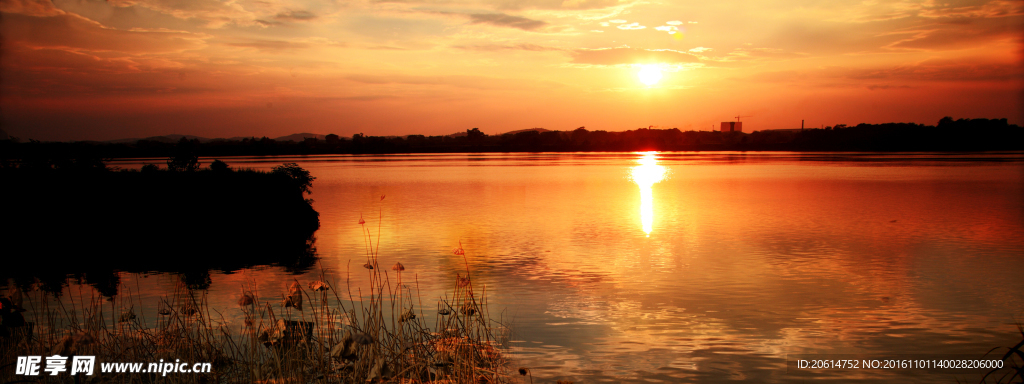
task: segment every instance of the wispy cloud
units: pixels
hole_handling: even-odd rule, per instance
[[[625,24],[617,26],[618,29],[627,30],[636,30],[645,29],[646,27],[641,25],[637,22],[633,22],[635,23]]]
[[[476,24],[487,24],[496,26],[516,28],[522,30],[533,31],[549,24],[544,21],[528,19],[528,18],[500,13],[493,14],[470,14],[471,23]]]
[[[885,48],[896,49],[935,50],[942,49],[954,49],[975,46],[980,43],[1000,39],[1008,39],[1019,38],[1021,34],[1020,26],[1009,23],[1005,19],[989,18],[975,18],[971,19],[960,19],[956,25],[944,24],[934,24],[927,26],[922,30],[912,33],[907,37],[886,45]]]
[[[653,64],[657,63],[664,64],[693,63],[700,61],[698,57],[688,53],[668,49],[660,50],[651,50],[623,47],[619,48],[595,49],[584,49],[572,51],[573,63],[604,65],[641,64]]]
[[[56,8],[50,0],[5,0],[0,2],[0,11],[7,13],[13,13],[39,17],[53,16],[65,14],[64,11]]]
[[[678,30],[679,29],[675,26],[668,25],[670,26],[663,26],[655,27],[656,30],[661,31],[668,32],[669,34],[673,34],[677,32]]]
[[[0,32],[8,42],[13,41],[36,48],[45,48],[94,51],[110,51],[126,53],[168,53],[204,48],[209,36],[186,32],[155,29],[144,29],[124,30],[106,27],[94,21],[69,13],[55,13],[51,16],[41,17],[10,13],[3,16],[3,23],[0,23]]]
[[[575,11],[601,9],[615,7],[620,5],[625,1],[617,0],[501,0],[491,3],[499,9],[512,10],[537,9],[538,10],[571,10]]]
[[[857,68],[834,66],[807,71],[797,71],[791,70],[762,72],[749,77],[750,81],[773,83],[793,83],[834,86],[841,84],[850,87],[860,87],[865,86],[871,89],[884,89],[907,88],[914,84],[941,82],[946,83],[990,82],[995,81],[1017,81],[1024,80],[1024,68],[1012,63],[1000,62],[978,62],[971,60],[931,60],[911,65],[883,66]]]
[[[459,49],[477,51],[499,51],[510,50],[533,51],[537,52],[546,51],[561,51],[564,49],[542,46],[534,44],[524,43],[519,44],[497,44],[475,45],[471,45],[467,46],[463,45],[457,45],[452,47]]]
[[[807,54],[787,51],[776,48],[767,48],[761,47],[757,48],[749,47],[735,49],[727,55],[733,59],[757,59],[761,58],[784,59],[797,58],[807,56]]]
[[[277,14],[274,18],[278,20],[299,21],[307,21],[312,20],[317,18],[317,15],[311,12],[307,11],[289,11],[283,12]]]
[[[918,15],[922,17],[933,18],[997,18],[1024,15],[1024,3],[1017,1],[997,0],[995,1],[987,1],[982,4],[972,5],[954,5],[947,3],[925,7],[919,11]]]
[[[229,46],[247,48],[252,48],[263,51],[269,51],[274,52],[295,50],[308,48],[310,46],[305,43],[294,42],[279,40],[271,40],[255,39],[246,41],[225,43]]]
[[[250,11],[237,2],[224,2],[216,0],[191,0],[184,2],[173,0],[108,0],[108,4],[117,7],[141,7],[176,17],[176,18],[188,20],[200,20],[205,22],[207,28],[220,28],[230,24],[239,25],[263,25],[255,20],[266,19]]]

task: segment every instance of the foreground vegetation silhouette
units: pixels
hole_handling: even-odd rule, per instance
[[[97,297],[83,303],[30,289],[27,300],[20,289],[3,299],[7,308],[29,308],[27,319],[18,312],[19,324],[6,320],[0,342],[0,382],[33,382],[40,378],[46,382],[189,383],[359,383],[366,382],[472,384],[514,382],[506,355],[509,348],[507,325],[490,317],[483,288],[477,289],[467,274],[453,276],[450,293],[423,308],[417,285],[402,285],[402,264],[396,264],[391,275],[378,264],[375,250],[367,259],[368,286],[339,285],[321,276],[317,281],[294,281],[282,294],[253,282],[242,289],[237,302],[238,308],[210,308],[206,292],[180,282],[174,292],[156,302],[144,302],[136,295],[121,295],[108,301]],[[93,375],[62,373],[54,377],[40,370],[41,376],[15,376],[16,356],[87,355],[97,358]],[[145,372],[149,363],[161,362],[212,363],[210,373],[175,373]],[[100,373],[103,363],[141,363],[140,372]],[[243,321],[230,324],[223,316],[232,312]],[[149,316],[141,308],[149,307]]]
[[[201,169],[194,152],[185,151],[180,155],[170,158],[166,168],[148,164],[141,170],[112,170],[94,157],[37,158],[0,168],[0,179],[5,186],[0,191],[0,198],[7,206],[0,227],[0,240],[7,256],[0,271],[0,282],[12,277],[25,285],[39,278],[46,289],[57,293],[69,275],[93,285],[109,296],[115,293],[119,283],[116,271],[139,272],[181,272],[191,283],[202,286],[210,270],[232,271],[257,265],[280,265],[295,273],[308,270],[315,262],[314,233],[319,227],[319,215],[306,197],[314,179],[308,172],[294,164],[285,164],[268,172],[234,169],[217,160],[206,169]]]

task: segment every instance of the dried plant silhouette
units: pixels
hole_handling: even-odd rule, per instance
[[[454,275],[450,292],[436,301],[436,314],[427,315],[418,293],[418,278],[411,276],[412,286],[392,282],[389,272],[378,266],[379,235],[375,240],[364,223],[360,223],[366,236],[367,286],[353,286],[349,276],[343,286],[329,280],[322,271],[318,279],[304,283],[296,279],[279,295],[252,282],[240,291],[237,304],[243,320],[236,330],[227,324],[225,314],[209,306],[207,293],[181,281],[173,292],[160,300],[156,318],[147,318],[141,310],[142,300],[136,287],[120,286],[120,294],[106,301],[99,295],[82,302],[37,290],[29,301],[17,289],[2,304],[14,314],[4,317],[5,328],[0,347],[3,383],[43,377],[14,376],[15,356],[95,355],[97,362],[95,375],[71,377],[66,373],[48,379],[65,382],[88,382],[317,383],[391,382],[412,383],[512,383],[513,371],[506,359],[508,327],[489,317],[484,287],[477,288],[469,277],[468,260],[465,275]],[[160,361],[212,362],[211,374],[98,373],[102,362],[155,362]],[[22,306],[30,308],[30,320],[17,323]],[[397,262],[392,269],[403,282],[405,266]],[[461,244],[456,253],[465,257]],[[433,316],[433,327],[427,322]]]

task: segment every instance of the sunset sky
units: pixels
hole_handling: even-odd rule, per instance
[[[958,118],[1008,118],[1011,123],[1024,124],[1024,1],[883,1],[817,0],[744,1],[571,0],[362,0],[340,1],[264,0],[0,0],[2,44],[1,129],[25,140],[101,140],[187,133],[205,137],[280,136],[299,132],[378,135],[447,134],[477,127],[489,135],[526,128],[623,130],[651,126],[703,131],[741,114],[745,131],[806,126],[893,122],[936,123],[943,115]],[[637,74],[644,68],[663,77],[648,87]]]

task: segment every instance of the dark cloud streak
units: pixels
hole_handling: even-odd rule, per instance
[[[475,51],[494,51],[513,50],[534,51],[538,52],[543,51],[562,51],[563,49],[551,47],[547,47],[533,44],[522,43],[520,44],[502,45],[496,44],[461,46],[453,46],[453,48]]]
[[[281,51],[301,49],[307,48],[309,44],[277,40],[251,40],[251,41],[228,43],[226,45],[245,48],[252,48],[264,51],[274,51],[276,52]]]
[[[470,14],[471,24],[486,24],[503,27],[510,27],[528,31],[532,31],[548,25],[546,21],[534,20],[517,16],[500,13],[494,14]]]
[[[299,21],[308,21],[316,19],[317,15],[307,11],[291,11],[287,12],[278,13],[274,18],[278,20]]]

